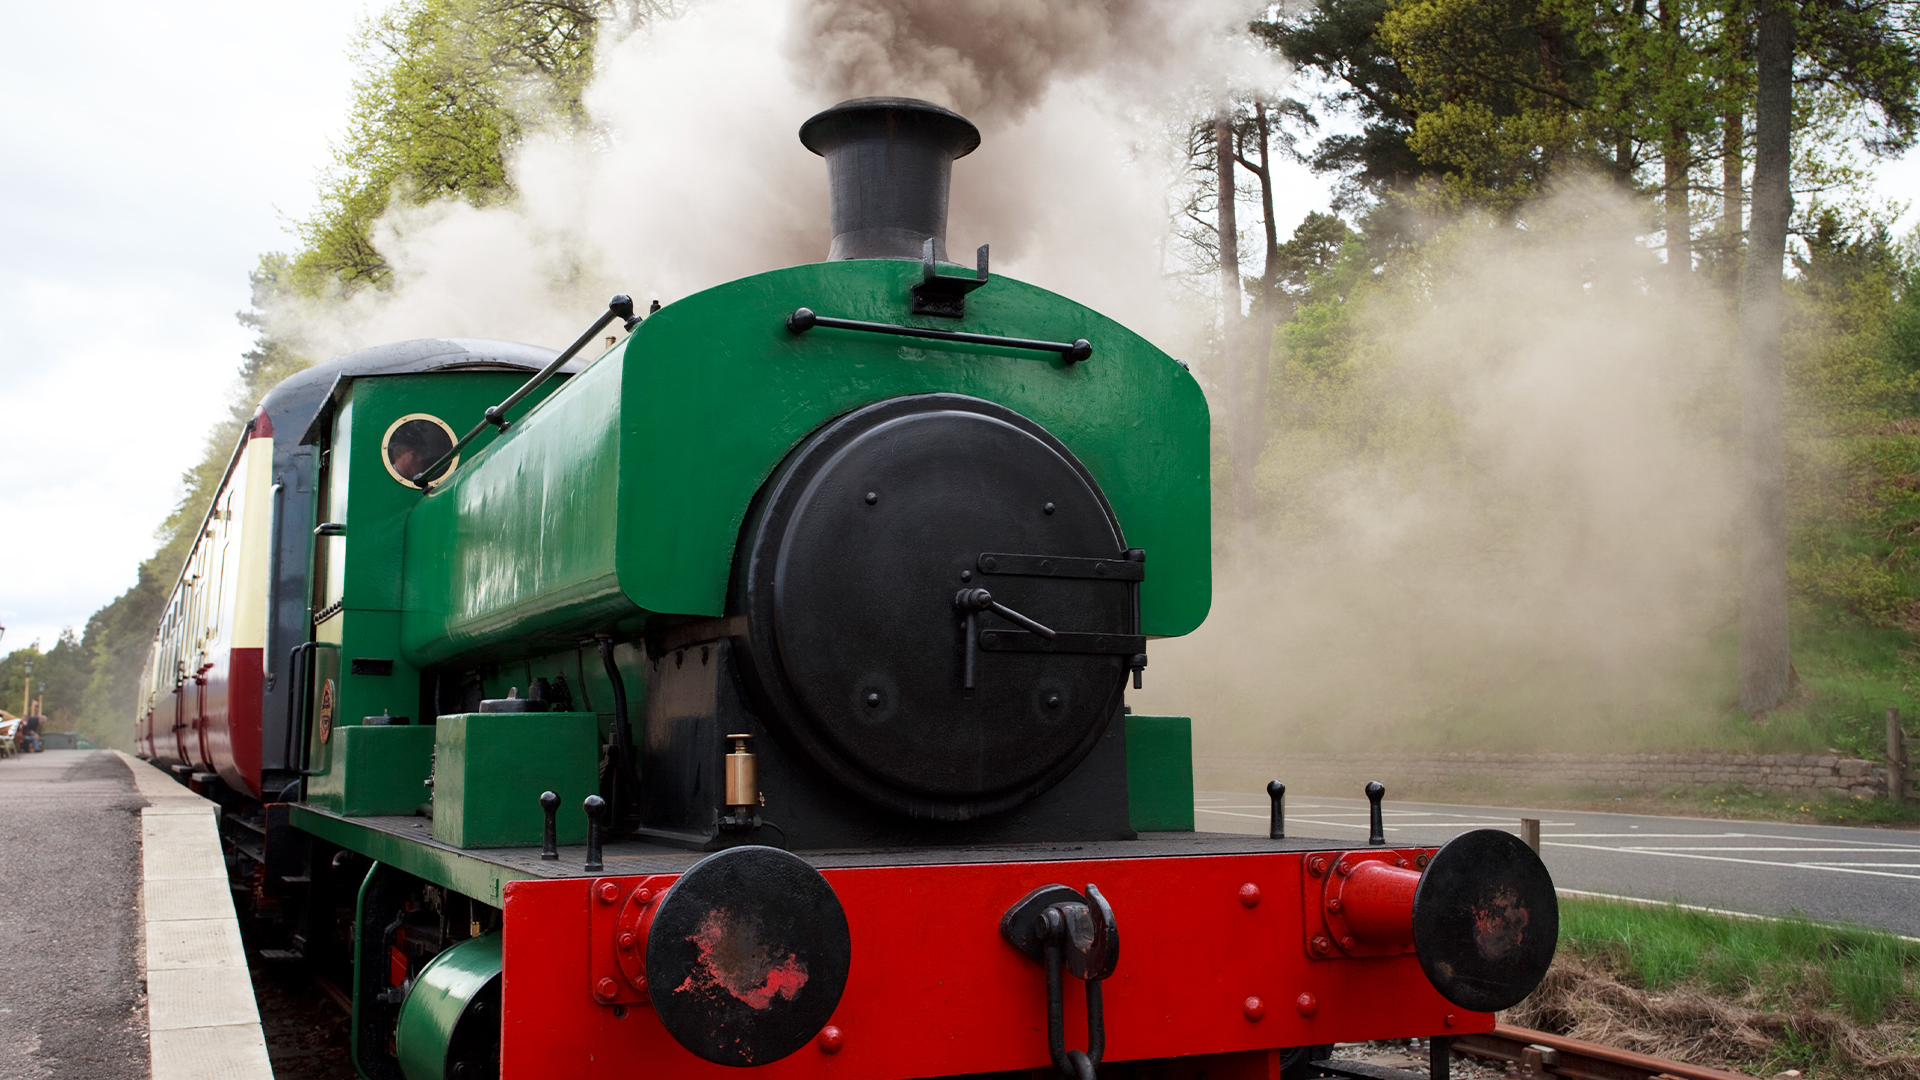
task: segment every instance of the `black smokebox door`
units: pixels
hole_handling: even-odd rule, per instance
[[[705,1060],[728,1066],[758,1066],[781,1059],[811,1041],[832,1016],[846,985],[851,961],[850,935],[844,912],[830,885],[816,870],[794,855],[764,846],[741,846],[709,856],[681,876],[663,897],[647,936],[645,967],[651,1001],[663,1025],[680,1045]]]
[[[1125,548],[1109,507],[1084,467],[1043,428],[999,405],[955,395],[927,395],[884,402],[842,418],[804,444],[777,479],[754,533],[746,578],[755,672],[786,732],[839,779],[876,802],[923,817],[962,820],[1016,805],[1051,786],[1083,759],[1118,710],[1126,658],[1111,654],[974,649],[974,688],[965,688],[966,619],[955,598],[962,589],[987,588],[994,601],[1062,634],[1133,634],[1132,594],[1126,582],[982,572],[983,554],[1008,553],[1118,559]],[[976,613],[977,633],[1025,635],[1025,631],[993,610]]]

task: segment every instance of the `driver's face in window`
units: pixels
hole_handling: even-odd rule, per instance
[[[452,439],[440,425],[426,419],[413,419],[399,426],[388,439],[387,458],[394,471],[411,482],[416,475],[436,461],[452,447]]]

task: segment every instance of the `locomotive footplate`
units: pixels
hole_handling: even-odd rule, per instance
[[[521,880],[678,874],[701,860],[705,853],[641,840],[610,841],[602,847],[603,870],[584,870],[587,852],[585,845],[561,845],[555,859],[543,859],[539,847],[461,849],[432,840],[430,823],[419,816],[343,816],[302,804],[288,807],[294,826],[430,881],[496,904],[506,883]],[[808,863],[821,870],[860,867],[1120,859],[1283,853],[1339,853],[1347,848],[1341,841],[1295,836],[1276,840],[1255,835],[1184,832],[1140,832],[1138,839],[974,846],[868,849],[848,848],[798,852]]]

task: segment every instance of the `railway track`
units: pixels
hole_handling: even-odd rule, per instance
[[[1498,1023],[1492,1033],[1458,1036],[1452,1041],[1455,1054],[1514,1068],[1523,1075],[1538,1077],[1564,1077],[1573,1080],[1650,1080],[1667,1077],[1676,1080],[1753,1080],[1745,1074],[1679,1062],[1525,1028]]]
[[[1500,1068],[1510,1076],[1575,1080],[1755,1080],[1748,1075],[1670,1060],[1516,1026],[1498,1024],[1492,1033],[1456,1036],[1451,1041],[1451,1054]],[[1428,1080],[1429,1074],[1354,1061],[1335,1059],[1312,1063],[1325,1075],[1358,1080]]]

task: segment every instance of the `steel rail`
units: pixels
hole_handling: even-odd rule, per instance
[[[1455,1054],[1518,1067],[1523,1075],[1564,1077],[1574,1080],[1649,1080],[1656,1077],[1669,1077],[1675,1080],[1754,1080],[1748,1075],[1701,1065],[1689,1064],[1507,1024],[1497,1024],[1491,1033],[1454,1036],[1452,1046]]]

